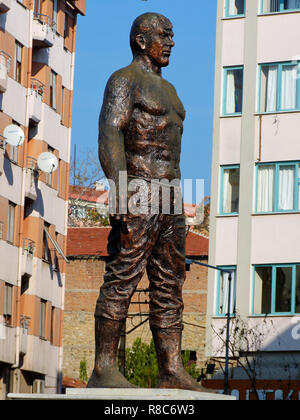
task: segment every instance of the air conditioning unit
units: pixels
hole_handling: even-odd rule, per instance
[[[32,392],[34,394],[43,394],[44,392],[44,380],[37,379],[33,381]]]

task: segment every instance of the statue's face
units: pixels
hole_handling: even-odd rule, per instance
[[[155,64],[160,67],[164,67],[168,66],[169,62],[169,58],[171,54],[171,50],[175,44],[173,40],[174,34],[172,28],[172,24],[168,21],[166,21],[155,26],[155,27],[147,37],[145,44],[144,52],[151,60]]]

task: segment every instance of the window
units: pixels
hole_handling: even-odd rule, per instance
[[[299,90],[300,88],[298,80],[300,71],[299,62],[290,62],[288,63],[281,63],[261,65],[260,68],[260,79],[259,112],[270,112],[295,110],[300,108],[300,99]]]
[[[224,115],[242,114],[243,90],[243,67],[238,67],[236,68],[224,68],[224,92],[223,111]]]
[[[10,148],[9,157],[12,162],[17,163],[18,161],[18,146],[14,146],[10,145]]]
[[[54,251],[54,270],[58,271],[58,272],[60,271],[59,260],[58,255],[59,255],[56,249]],[[55,240],[58,245],[59,239],[59,235],[56,231],[55,236]]]
[[[51,252],[49,246],[48,239],[47,235],[45,231],[46,230],[49,232],[50,225],[48,223],[44,222],[44,228],[45,228],[43,236],[43,246],[42,259],[46,262],[51,263],[52,259],[51,258]]]
[[[243,16],[245,12],[245,0],[225,0],[225,16],[228,17],[239,16]]]
[[[300,0],[261,0],[262,8],[261,12],[264,13],[271,13],[282,12],[290,10],[295,10],[300,9]]]
[[[34,0],[34,16],[38,16],[40,13],[40,0]]]
[[[216,315],[221,316],[226,316],[228,313],[229,288],[229,273],[218,271],[217,290],[217,302]],[[231,285],[230,314],[234,314],[236,305],[236,267],[219,267],[232,272],[232,278],[230,283]]]
[[[7,241],[11,243],[15,242],[14,241],[15,220],[15,211],[16,205],[13,203],[9,202],[8,209],[8,213],[7,232]]]
[[[14,71],[14,79],[19,83],[21,83],[22,73],[22,49],[23,49],[22,45],[18,42],[16,42],[15,45],[15,52]]]
[[[221,169],[221,189],[220,210],[220,214],[237,214],[239,211],[239,187],[240,169],[238,165],[233,166],[223,167]]]
[[[261,315],[264,314],[283,314],[300,313],[300,265],[296,264],[289,265],[276,265],[256,266],[254,269],[254,285],[253,314]]]
[[[56,110],[56,76],[57,76],[55,72],[51,70],[50,87],[50,106],[54,109]]]
[[[281,212],[300,211],[300,162],[285,163],[266,164],[261,164],[257,165],[257,186],[256,213]]]
[[[13,290],[13,286],[7,283],[5,283],[4,300],[4,313],[3,313],[5,325],[11,326],[12,322],[12,304]]]
[[[61,124],[64,124],[64,104],[65,92],[65,88],[66,87],[62,86],[61,95]]]
[[[58,10],[58,0],[53,0],[53,28],[56,29],[57,22]]]
[[[56,309],[53,305],[51,308],[51,323],[50,336],[50,340],[51,344],[54,344],[55,332],[57,326],[56,321]]]
[[[53,173],[51,172],[47,172],[46,175],[46,184],[51,187],[52,187],[53,175]],[[48,146],[48,153],[54,153],[54,149],[52,147]]]
[[[46,331],[46,307],[47,301],[41,299],[40,304],[40,317],[39,334],[40,338],[45,339]]]

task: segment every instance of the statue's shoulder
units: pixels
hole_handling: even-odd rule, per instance
[[[121,87],[123,87],[123,88],[127,86],[129,87],[133,85],[135,80],[136,74],[135,69],[131,63],[130,65],[129,65],[114,72],[110,77],[107,84],[107,87],[111,89],[117,89]]]

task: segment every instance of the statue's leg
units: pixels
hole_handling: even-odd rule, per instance
[[[129,217],[128,224],[129,233],[125,238],[121,231],[119,222],[112,220],[112,229],[109,238],[108,244],[109,256],[106,266],[106,272],[104,276],[104,283],[101,287],[99,297],[97,301],[95,313],[95,341],[96,345],[95,356],[95,364],[93,372],[87,386],[93,388],[101,388],[105,387],[118,388],[124,388],[133,387],[123,376],[118,370],[116,362],[119,340],[121,335],[123,322],[126,318],[131,298],[135,290],[145,271],[148,259],[156,239],[154,233],[149,239],[149,233],[154,222],[153,218],[141,216],[142,217]]]
[[[164,216],[164,226],[160,237],[156,244],[147,268],[150,284],[150,325],[152,332],[156,350],[159,370],[158,387],[162,388],[194,390],[194,391],[213,392],[199,385],[186,371],[183,366],[181,356],[181,348],[183,324],[182,321],[183,303],[182,296],[182,288],[185,278],[185,241],[186,237],[184,216]]]
[[[117,358],[119,341],[122,330],[123,322],[97,317],[95,319],[95,366],[92,375],[87,384],[87,388],[131,388],[136,387],[129,383],[117,368],[116,363]]]

